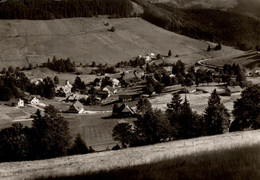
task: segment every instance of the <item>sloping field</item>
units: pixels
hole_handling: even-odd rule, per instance
[[[219,66],[223,66],[225,64],[232,64],[234,63],[239,64],[248,68],[249,69],[254,69],[255,67],[259,67],[260,61],[260,54],[257,52],[253,51],[249,51],[241,54],[238,54],[224,57],[220,57],[204,60],[204,62],[206,62],[211,65]]]
[[[200,59],[209,57],[205,50],[209,43],[196,40],[170,32],[149,23],[139,18],[132,18],[110,19],[103,17],[98,18],[77,18],[49,20],[0,20],[0,66],[6,66],[10,65],[19,66],[28,66],[28,63],[37,64],[47,61],[47,58],[51,58],[55,55],[58,58],[71,58],[71,60],[84,63],[93,61],[111,64],[121,61],[127,60],[140,54],[153,53],[167,54],[170,48],[173,54],[179,54],[181,59],[187,63],[195,62]],[[229,47],[223,47],[223,51],[214,55],[214,57],[240,52]],[[114,32],[108,31],[113,25],[117,30]],[[108,26],[104,25],[108,22]]]
[[[124,150],[103,152],[84,155],[73,156],[39,161],[30,161],[9,163],[9,162],[0,164],[0,179],[32,179],[38,177],[53,175],[66,175],[81,174],[85,172],[96,172],[102,170],[108,170],[117,168],[121,168],[155,162],[165,159],[170,159],[177,156],[209,151],[232,148],[240,146],[248,146],[260,143],[260,130],[256,131],[252,131],[231,133],[222,135],[213,136],[197,138],[166,143],[162,143],[154,145],[126,149]]]

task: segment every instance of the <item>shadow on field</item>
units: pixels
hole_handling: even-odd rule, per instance
[[[260,179],[260,172],[259,174],[260,162],[259,160],[260,156],[259,152],[260,150],[260,145],[252,145],[254,146],[242,147],[237,147],[230,149],[223,150],[210,152],[204,152],[183,156],[177,157],[173,159],[164,159],[154,163],[141,165],[119,169],[116,169],[92,173],[86,172],[80,172],[77,174],[73,174],[61,176],[55,176],[39,177],[35,179],[87,179],[91,180],[104,179],[113,179],[118,180],[131,179],[144,179],[142,180],[151,179],[169,179],[173,180],[182,179],[217,179],[215,180],[224,179]]]

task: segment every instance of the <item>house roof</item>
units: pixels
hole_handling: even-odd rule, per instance
[[[131,114],[135,114],[135,111],[129,106],[127,106],[129,105],[125,103],[121,105],[118,110],[118,113],[126,113],[130,112]]]
[[[232,93],[233,92],[241,92],[242,90],[243,89],[239,86],[228,86],[227,89],[229,91]]]
[[[72,104],[70,108],[72,107],[73,108],[78,111],[82,110],[84,107],[79,101],[76,101],[76,102]]]
[[[111,80],[115,83],[119,83],[120,81],[118,79],[114,78]]]
[[[102,89],[105,90],[103,89],[107,88],[109,91],[114,92],[116,89],[110,86],[106,86],[106,87]]]

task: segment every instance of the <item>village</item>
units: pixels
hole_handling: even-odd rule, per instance
[[[223,68],[214,66],[209,67],[208,63],[202,62],[196,63],[197,65],[188,68],[184,68],[185,65],[179,60],[172,64],[163,62],[172,55],[169,50],[168,56],[157,55],[150,53],[144,56],[140,55],[127,62],[117,63],[114,73],[100,73],[99,70],[106,68],[106,66],[98,65],[91,67],[92,71],[95,70],[97,74],[81,75],[83,74],[75,75],[71,73],[63,73],[73,75],[75,78],[74,83],[65,79],[55,84],[55,96],[51,99],[45,98],[39,95],[35,95],[25,92],[24,96],[20,98],[13,98],[8,101],[1,102],[0,108],[5,110],[0,119],[2,127],[7,126],[14,122],[20,122],[29,125],[36,110],[44,111],[45,106],[52,105],[66,118],[70,119],[72,124],[77,124],[77,119],[93,119],[97,118],[96,122],[103,123],[105,118],[111,117],[112,119],[106,131],[106,136],[102,142],[96,141],[95,137],[88,139],[89,133],[85,134],[84,129],[82,130],[84,140],[95,148],[102,150],[106,146],[112,147],[115,143],[111,136],[112,129],[119,119],[125,118],[131,121],[135,118],[136,105],[139,97],[146,97],[151,101],[154,108],[166,109],[166,104],[170,101],[172,94],[179,93],[183,98],[187,97],[191,104],[192,109],[200,113],[203,113],[208,98],[211,92],[216,89],[218,94],[223,98],[223,102],[231,113],[233,106],[233,101],[239,98],[243,88],[254,83],[243,78],[240,81],[234,74],[228,77],[220,77],[220,68],[223,72]],[[30,77],[30,83],[36,87],[45,82],[42,77]],[[258,72],[256,69],[253,74],[247,74],[250,78],[258,78]],[[205,77],[200,80],[196,77],[200,71],[205,73]],[[93,81],[84,82],[80,77],[87,77],[90,76]],[[178,69],[179,64],[182,69],[180,72],[175,72],[174,67]],[[72,129],[74,135],[77,131],[76,126]],[[95,126],[100,132],[104,129]],[[35,67],[34,70],[47,67]],[[87,127],[88,122],[83,122],[84,126]],[[55,73],[55,76],[59,77],[59,73]],[[117,107],[116,113],[112,110]],[[102,132],[97,133],[102,134]]]

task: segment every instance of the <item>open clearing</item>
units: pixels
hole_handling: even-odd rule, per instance
[[[69,122],[70,133],[73,139],[77,136],[77,133],[81,133],[80,134],[87,145],[88,146],[92,146],[94,150],[99,151],[104,150],[108,147],[110,149],[119,142],[113,140],[112,133],[113,128],[117,123],[120,119],[107,118],[111,115],[112,106],[101,106],[95,107],[85,106],[84,108],[87,112],[87,114],[68,114],[66,113],[62,114]],[[31,107],[27,105],[22,108],[11,107],[0,105],[1,112],[0,117],[0,130],[4,128],[10,127],[14,123],[18,122],[26,126],[30,127],[32,123],[32,118],[30,118],[30,114],[34,114],[36,112],[36,108]],[[54,107],[63,111],[67,110],[72,103],[66,103],[54,101],[46,100],[41,101],[47,104],[52,104]],[[131,122],[135,120],[135,118],[127,118],[123,120]]]
[[[178,156],[197,153],[213,151],[223,149],[227,149],[242,146],[248,146],[260,143],[260,130],[256,131],[249,131],[232,133],[220,135],[197,138],[186,140],[175,141],[167,143],[161,143],[159,144],[127,149],[116,151],[101,152],[84,155],[79,155],[45,160],[31,161],[17,162],[9,163],[11,162],[0,163],[0,179],[26,179],[52,175],[62,175],[81,174],[85,172],[97,172],[101,170],[108,170],[150,163],[157,162],[164,159],[170,159]]]
[[[117,123],[120,119],[117,119],[105,118],[111,115],[111,111],[110,113],[104,113],[91,115],[71,114],[64,114],[65,118],[69,121],[70,130],[72,137],[76,137],[77,133],[80,133],[84,141],[86,142],[87,146],[92,146],[94,150],[98,151],[103,150],[105,150],[108,146],[109,150],[119,142],[113,140],[112,133],[113,128]],[[130,122],[131,122],[135,120],[135,118],[128,118],[123,120]]]
[[[172,60],[180,59],[187,64],[194,63],[198,60],[212,56],[205,51],[209,43],[193,39],[165,30],[139,18],[127,18],[109,19],[105,17],[93,18],[76,18],[48,20],[0,20],[0,66],[6,66],[11,65],[23,67],[28,65],[28,63],[39,64],[43,62],[47,62],[47,58],[51,58],[55,55],[58,58],[69,58],[78,63],[90,63],[94,61],[103,63],[114,64],[117,62],[124,61],[141,54],[154,53],[167,54],[170,48],[173,54],[179,54],[180,58],[172,58]],[[226,55],[235,54],[242,52],[229,47],[223,46],[223,50],[213,55],[215,57]],[[113,25],[116,29],[115,33],[108,31]],[[108,22],[109,26],[103,25]]]

